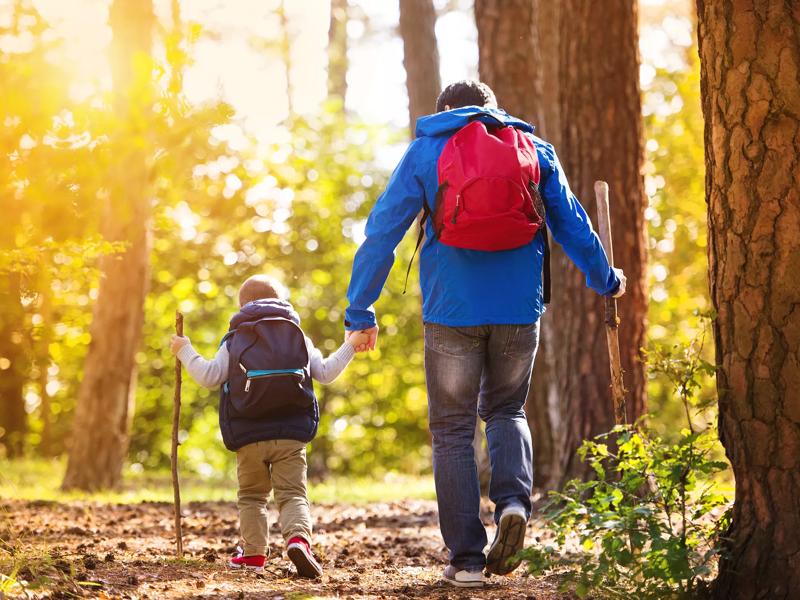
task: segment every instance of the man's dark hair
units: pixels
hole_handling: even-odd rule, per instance
[[[440,94],[437,100],[436,107],[437,112],[445,111],[445,105],[452,109],[469,105],[496,107],[497,103],[495,95],[489,86],[482,82],[474,80],[461,80],[447,86]]]

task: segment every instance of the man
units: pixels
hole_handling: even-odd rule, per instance
[[[544,311],[542,273],[545,244],[542,219],[530,206],[540,195],[547,228],[586,277],[588,286],[601,295],[621,296],[626,288],[623,271],[610,268],[604,250],[582,206],[572,193],[553,147],[532,134],[534,127],[499,110],[492,89],[477,81],[461,81],[448,86],[437,100],[437,113],[417,120],[415,138],[396,168],[385,191],[373,207],[366,226],[366,239],[356,254],[348,294],[350,305],[345,314],[346,336],[367,329],[370,341],[360,349],[374,349],[378,332],[372,305],[377,299],[393,264],[395,248],[422,208],[433,215],[424,223],[426,238],[420,254],[420,279],[422,287],[426,376],[435,481],[441,531],[450,555],[444,573],[445,580],[456,586],[477,587],[484,584],[484,573],[508,574],[518,565],[510,558],[523,547],[525,528],[531,512],[532,442],[524,411],[539,334],[538,320]],[[471,218],[470,207],[514,200],[526,200],[524,229],[538,232],[523,244],[498,251],[476,250],[483,242],[459,244],[453,231]],[[496,536],[486,556],[483,551],[488,539],[480,518],[480,491],[472,443],[477,413],[485,422],[492,472],[489,495],[495,506]],[[468,129],[484,145],[494,141],[499,150],[512,148],[521,161],[511,167],[530,174],[530,193],[518,182],[479,172],[491,163],[507,168],[492,151],[472,157],[465,133]],[[478,177],[461,176],[455,198],[452,189],[456,162],[464,172],[477,169]],[[482,221],[487,233],[497,226],[499,217]],[[480,227],[468,235],[480,236]]]

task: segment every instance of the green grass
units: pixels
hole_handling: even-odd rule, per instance
[[[146,502],[172,502],[173,496],[170,472],[140,473],[125,471],[122,489],[89,493],[73,491],[65,492],[60,489],[66,464],[63,460],[21,459],[12,461],[0,460],[0,498],[11,499],[56,501],[60,502],[79,501],[119,504]],[[380,479],[333,477],[322,482],[309,484],[309,498],[312,503],[342,502],[347,503],[363,503],[409,499],[435,499],[432,477],[419,477],[390,473]],[[181,477],[181,502],[204,501],[235,501],[237,486],[235,479],[223,477],[201,478],[194,476]]]

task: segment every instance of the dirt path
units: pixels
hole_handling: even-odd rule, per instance
[[[457,590],[440,582],[440,573],[447,557],[439,534],[434,502],[415,501],[362,505],[314,505],[315,545],[326,572],[321,582],[311,582],[292,576],[291,565],[282,553],[282,541],[274,524],[271,533],[271,553],[266,574],[260,576],[225,569],[225,564],[237,541],[237,517],[233,503],[193,503],[184,507],[184,541],[187,557],[183,562],[174,559],[171,505],[162,503],[119,505],[7,501],[0,504],[0,573],[7,575],[18,566],[17,579],[28,581],[28,598],[232,598],[408,598],[518,598],[550,600],[564,598],[556,592],[556,581],[527,579],[521,569],[510,577],[492,578],[483,590]],[[492,523],[488,511],[484,522]],[[271,524],[277,515],[271,510]],[[535,532],[529,529],[529,542]]]

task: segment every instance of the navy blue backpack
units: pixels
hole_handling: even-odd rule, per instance
[[[249,443],[274,439],[292,439],[309,442],[315,435],[319,418],[319,413],[310,373],[308,348],[298,315],[287,301],[266,299],[248,303],[232,318],[229,331],[223,339],[229,351],[228,381],[222,385],[220,404],[220,425],[226,447],[235,450]]]

